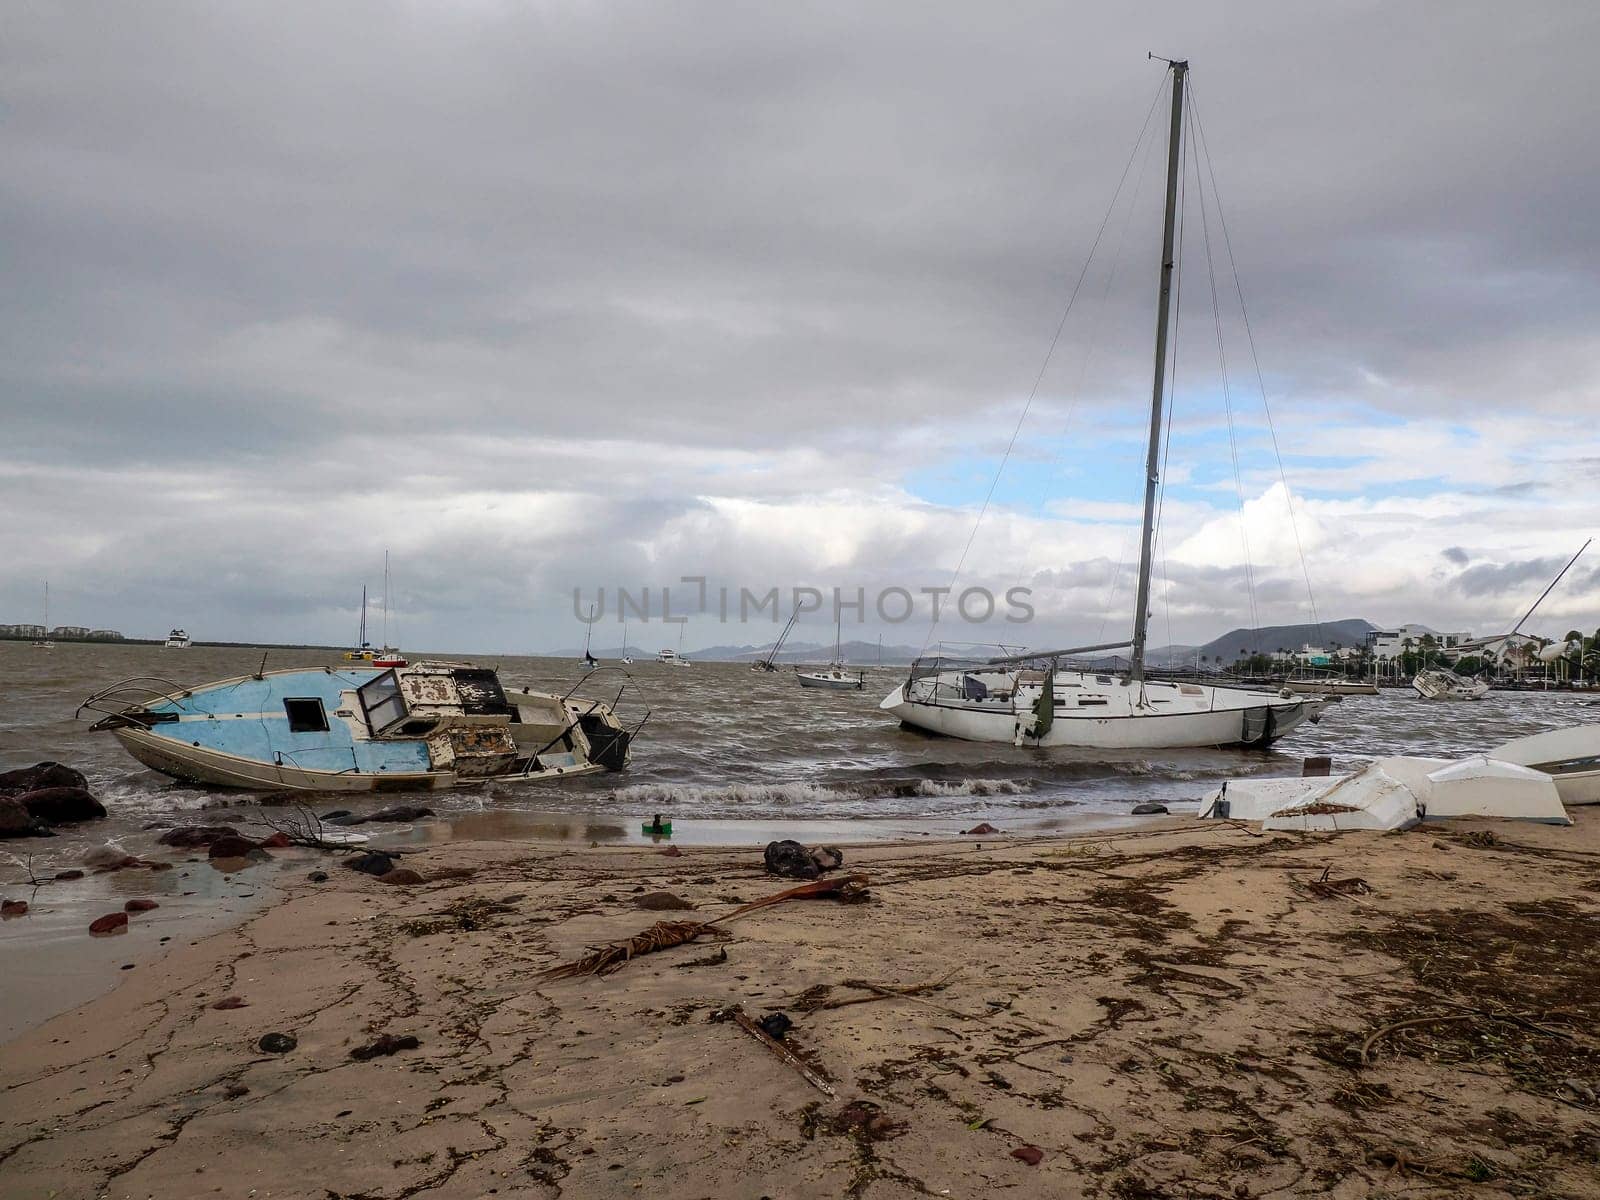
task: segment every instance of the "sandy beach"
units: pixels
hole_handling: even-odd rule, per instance
[[[607,976],[543,981],[541,971],[662,921],[706,921],[795,884],[764,874],[759,848],[651,849],[453,841],[407,857],[428,882],[399,887],[329,864],[327,881],[292,883],[272,907],[239,927],[177,948],[109,993],[6,1046],[0,1075],[0,1195],[54,1197],[911,1196],[1600,1195],[1600,975],[1591,953],[1600,925],[1600,813],[1577,809],[1573,828],[1463,821],[1394,835],[1291,836],[1172,818],[1143,829],[1057,839],[990,838],[846,848],[845,872],[867,875],[868,900],[796,899],[746,914],[713,936],[637,958]],[[725,1015],[736,1004],[755,1019],[780,1010],[795,1022],[786,1040],[831,1096]],[[385,1034],[418,1042],[389,1055],[353,1056]],[[693,912],[640,907],[658,891],[694,905]],[[269,1032],[295,1039],[284,1054],[258,1048]]]

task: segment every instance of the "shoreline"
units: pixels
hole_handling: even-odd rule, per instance
[[[57,1016],[108,993],[122,981],[122,973],[159,964],[169,950],[245,922],[282,897],[311,871],[336,868],[339,856],[298,848],[272,850],[271,861],[221,870],[200,853],[158,845],[155,830],[124,831],[109,842],[142,859],[170,863],[175,869],[156,873],[140,868],[86,873],[71,882],[49,879],[54,870],[79,866],[74,857],[36,866],[45,877],[41,887],[13,877],[0,881],[0,897],[27,901],[28,913],[0,924],[0,977],[7,980],[4,1011],[0,1011],[0,1048]],[[669,836],[651,836],[611,815],[488,809],[452,812],[404,826],[364,825],[372,840],[357,849],[384,849],[412,861],[450,846],[468,844],[553,848],[594,844],[611,849],[738,849],[759,852],[767,842],[786,838],[853,849],[896,844],[928,845],[958,837],[960,821],[941,818],[721,818],[680,821]],[[1012,827],[1013,841],[1147,825],[1151,818],[1093,811],[1033,817]],[[121,909],[129,899],[156,899],[159,909],[131,917],[126,933],[108,937],[91,936],[86,929],[95,918]],[[275,810],[243,808],[194,812],[172,824],[258,825],[250,833],[271,832],[259,822]],[[10,844],[19,862],[38,856],[22,853]]]
[[[334,867],[326,884],[286,881],[278,901],[236,927],[170,950],[159,971],[130,971],[113,991],[10,1042],[0,1066],[0,1192],[21,1196],[179,1195],[271,1191],[275,1196],[860,1195],[1186,1196],[1432,1194],[1593,1196],[1600,1143],[1600,967],[1574,952],[1600,932],[1600,813],[1577,809],[1571,828],[1460,820],[1399,834],[1285,835],[1170,816],[1130,829],[1058,837],[937,839],[846,846],[844,871],[868,876],[868,903],[797,899],[752,913],[714,937],[644,956],[606,977],[542,981],[540,971],[659,921],[703,920],[794,885],[765,875],[754,847],[659,849],[461,841],[430,844],[408,859],[429,881],[401,888]],[[733,1024],[709,1019],[733,1004],[794,1019],[789,1041],[826,1079],[829,1097]],[[351,1056],[383,1033],[420,1043],[365,1062]],[[695,910],[641,909],[639,898],[665,890]],[[284,1055],[256,1047],[269,1031],[298,1040]],[[1316,892],[1322,872],[1371,888]],[[227,1012],[210,1007],[228,994],[246,1003]]]

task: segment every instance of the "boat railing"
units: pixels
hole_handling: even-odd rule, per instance
[[[144,676],[124,679],[97,691],[80,704],[74,715],[75,720],[86,711],[100,714],[101,718],[92,728],[96,730],[128,725],[146,726],[148,722],[138,720],[129,715],[131,710],[141,708],[153,701],[168,699],[174,695],[188,691],[188,686],[162,677]]]

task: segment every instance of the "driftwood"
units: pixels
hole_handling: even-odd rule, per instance
[[[868,878],[861,873],[808,883],[740,906],[723,916],[702,922],[659,922],[636,935],[598,947],[581,958],[554,966],[539,973],[538,978],[544,981],[609,974],[639,956],[692,942],[702,935],[727,936],[721,926],[755,911],[792,899],[835,897],[846,901],[865,898]]]
[[[729,1018],[748,1034],[764,1045],[780,1060],[800,1074],[806,1081],[831,1098],[837,1095],[833,1086],[782,1042],[769,1036],[763,1028],[740,1009],[736,1007],[728,1012]]]
[[[967,1019],[968,1015],[921,998],[924,993],[942,990],[954,979],[959,969],[937,980],[917,984],[898,986],[853,979],[843,981],[840,986],[865,991],[868,995],[829,999],[824,998],[830,989],[825,985],[817,989],[808,989],[794,1006],[799,1010],[808,1012],[832,1010],[854,1005],[892,999],[908,999],[928,1006],[945,1013]]]

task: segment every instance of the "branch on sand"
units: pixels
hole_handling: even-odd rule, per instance
[[[638,956],[693,942],[702,935],[727,936],[723,926],[752,912],[793,899],[831,897],[848,903],[866,898],[868,877],[861,873],[805,884],[743,905],[721,917],[702,922],[678,921],[659,922],[636,935],[597,947],[581,958],[549,968],[539,973],[539,980],[549,982],[569,978],[603,975],[616,971]]]

